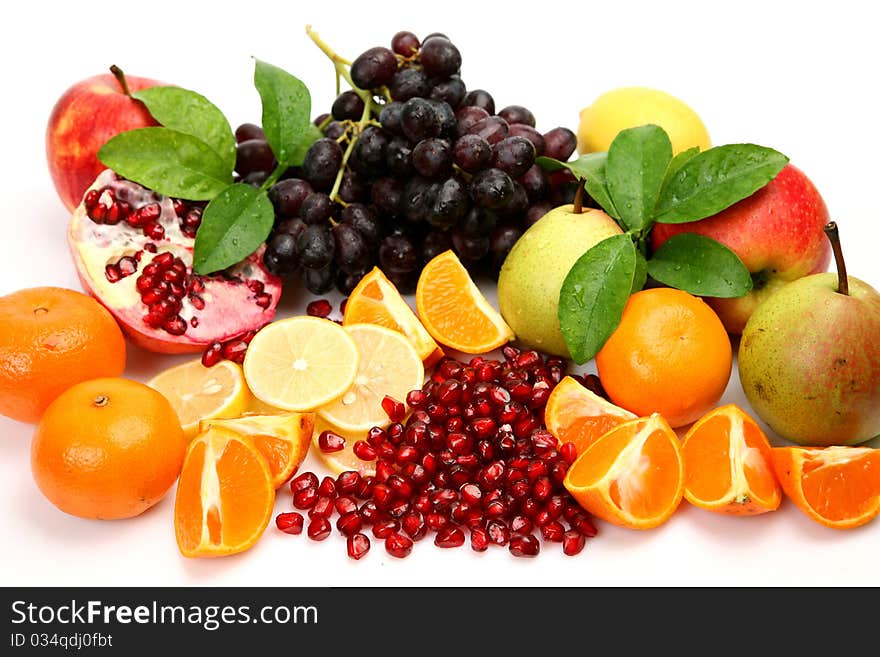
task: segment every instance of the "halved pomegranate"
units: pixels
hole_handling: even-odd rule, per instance
[[[73,214],[68,229],[68,241],[79,277],[84,287],[109,309],[133,343],[155,352],[180,353],[203,351],[211,343],[224,341],[260,328],[272,320],[281,292],[281,280],[267,270],[263,263],[263,247],[240,263],[224,271],[207,276],[196,275],[192,269],[194,238],[201,220],[201,206],[164,196],[120,177],[108,168],[98,176]]]

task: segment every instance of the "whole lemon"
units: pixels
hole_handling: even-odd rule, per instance
[[[625,87],[606,92],[581,111],[578,133],[578,153],[605,152],[621,130],[648,124],[658,125],[664,129],[670,138],[674,155],[697,145],[702,151],[711,147],[709,135],[701,119],[689,106],[679,99],[662,91],[643,87]]]

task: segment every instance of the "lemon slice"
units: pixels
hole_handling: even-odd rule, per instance
[[[378,325],[362,323],[344,327],[357,346],[360,358],[356,375],[352,384],[342,396],[318,409],[318,414],[325,420],[346,432],[364,432],[375,426],[387,427],[391,421],[382,406],[382,399],[387,395],[399,401],[405,401],[408,391],[423,387],[424,369],[421,358],[411,342],[401,333]]]
[[[329,320],[306,316],[298,316],[271,323],[258,332],[249,345],[244,362],[244,375],[251,392],[264,403],[288,411],[311,411],[332,401],[345,393],[354,381],[359,361],[358,350],[354,340],[341,326]]]
[[[194,360],[165,370],[154,377],[147,384],[165,396],[177,413],[187,438],[193,438],[197,433],[200,421],[204,419],[236,417],[246,410],[250,395],[240,366],[233,362],[224,360],[209,368],[205,367],[200,360]]]
[[[227,419],[208,419],[200,421],[199,432],[203,432],[214,426],[233,431],[237,434],[250,437],[256,447],[267,461],[273,480],[273,484],[277,489],[288,480],[305,458],[309,448],[315,421],[315,413],[282,412],[270,414],[245,414],[239,417]]]

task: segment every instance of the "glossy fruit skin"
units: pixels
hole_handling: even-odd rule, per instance
[[[738,360],[740,381],[752,408],[781,437],[803,445],[819,446],[860,444],[880,434],[880,293],[859,279],[849,276],[849,296],[837,293],[838,277],[831,272],[808,276],[787,284],[762,303],[748,321],[740,342]]]
[[[181,470],[187,443],[175,411],[160,393],[139,382],[116,378],[102,378],[79,383],[63,393],[49,406],[37,427],[31,449],[31,465],[35,481],[45,496],[62,511],[79,517],[99,519],[121,519],[138,515],[160,500],[175,482]]]
[[[119,81],[112,74],[101,74],[79,81],[66,90],[53,107],[46,131],[46,155],[51,177],[62,202],[71,211],[80,203],[86,190],[105,167],[97,158],[97,152],[110,138],[124,131],[158,125],[142,103],[125,94]],[[131,92],[163,84],[156,80],[126,75],[126,82]]]
[[[802,171],[789,164],[761,190],[713,216],[700,221],[680,224],[655,224],[652,230],[652,248],[656,250],[669,238],[683,232],[698,233],[719,241],[737,254],[752,274],[755,288],[745,296],[731,299],[705,299],[717,312],[729,333],[741,334],[750,316],[761,302],[786,283],[807,275],[827,271],[832,252],[822,228],[829,220],[828,210],[818,190]]]

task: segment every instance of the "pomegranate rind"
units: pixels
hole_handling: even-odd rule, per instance
[[[206,289],[199,294],[205,301],[203,310],[195,308],[187,295],[183,299],[179,316],[188,323],[184,335],[173,335],[162,328],[149,327],[143,320],[148,310],[135,286],[140,271],[162,252],[170,252],[185,263],[189,274],[192,268],[194,239],[182,233],[171,199],[119,178],[112,170],[106,169],[99,175],[88,190],[110,186],[142,201],[159,202],[162,212],[158,222],[165,228],[165,237],[158,240],[146,237],[141,229],[132,227],[121,221],[115,225],[98,224],[90,219],[83,202],[75,209],[68,225],[67,238],[73,261],[83,288],[109,310],[133,344],[153,352],[173,354],[200,352],[213,342],[223,342],[253,330],[258,330],[273,320],[281,293],[281,280],[267,270],[263,262],[264,245],[238,264],[222,272],[200,277]],[[133,256],[140,251],[138,272],[112,283],[106,278],[105,267],[126,255]],[[255,294],[246,283],[259,281],[263,287],[262,294],[271,296],[271,301],[264,309],[255,302]],[[157,245],[156,255],[142,249],[148,242]],[[197,326],[192,325],[192,317],[197,318]]]

